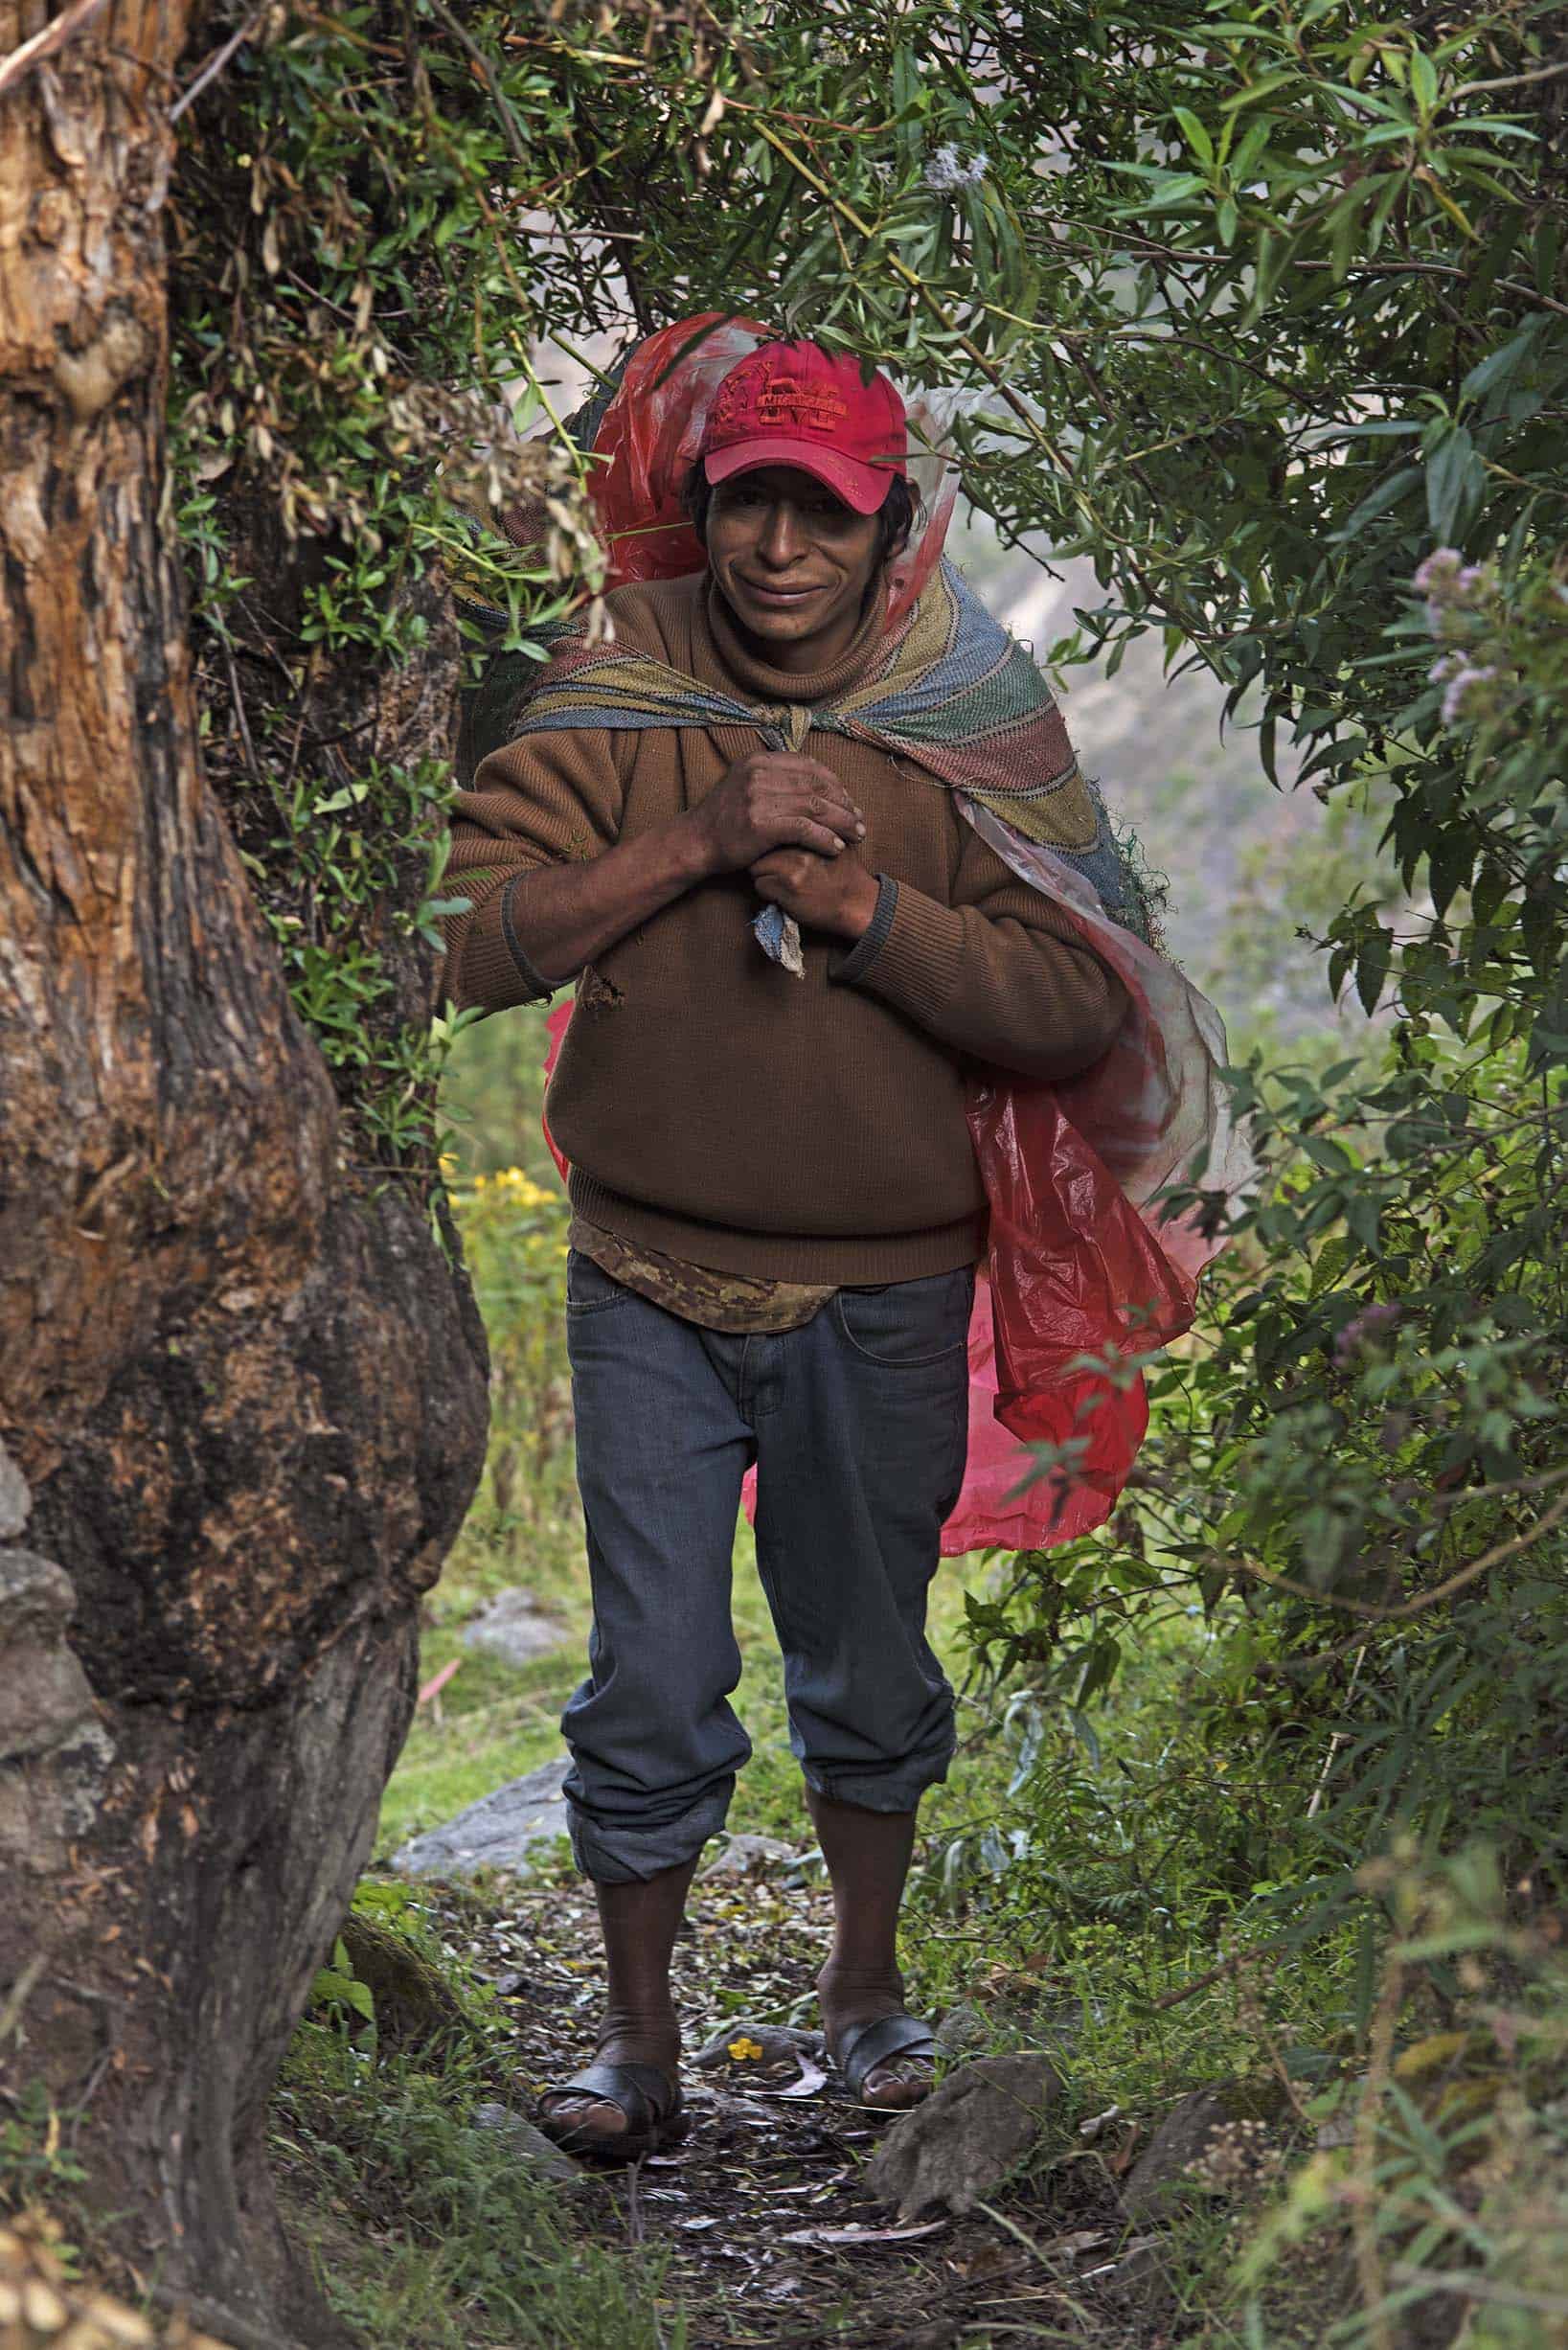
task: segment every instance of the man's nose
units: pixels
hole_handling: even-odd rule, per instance
[[[773,504],[767,512],[759,549],[764,560],[776,568],[785,568],[798,559],[805,548],[805,537],[797,511],[789,501],[782,500]]]

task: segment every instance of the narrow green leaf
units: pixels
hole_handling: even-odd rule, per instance
[[[1458,832],[1443,834],[1429,854],[1429,887],[1435,913],[1441,920],[1459,890],[1468,887],[1475,861],[1475,843],[1470,833]]]
[[[1180,126],[1189,148],[1206,169],[1212,168],[1215,160],[1213,144],[1207,129],[1197,116],[1185,106],[1176,106],[1173,110],[1174,118]]]
[[[1370,1016],[1375,1012],[1390,967],[1395,935],[1387,926],[1375,921],[1360,944],[1355,959],[1355,987],[1364,1011]]]
[[[1478,399],[1511,381],[1518,372],[1533,347],[1545,321],[1538,318],[1531,321],[1516,333],[1470,369],[1461,386],[1462,394],[1468,399]]]
[[[1428,519],[1434,536],[1440,543],[1451,543],[1480,500],[1485,482],[1484,470],[1467,429],[1454,425],[1444,432],[1428,456],[1425,471]]]
[[[1437,71],[1430,57],[1423,52],[1418,51],[1412,56],[1410,72],[1412,95],[1423,116],[1429,116],[1437,100],[1439,85]]]

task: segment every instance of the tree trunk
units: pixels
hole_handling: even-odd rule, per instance
[[[163,511],[166,342],[163,206],[171,150],[166,110],[190,15],[184,0],[116,0],[0,94],[0,2011],[21,2004],[0,2073],[82,2113],[77,2148],[131,2259],[234,2341],[329,2343],[342,2337],[288,2263],[261,2142],[268,2091],[311,1979],[346,1907],[412,1707],[417,1607],[462,1519],[483,1459],[484,1336],[416,1181],[356,1182],[326,1068],[297,1021],[226,826],[199,772],[180,582]],[[377,714],[388,756],[445,750],[457,671],[449,623],[420,679],[391,679]],[[40,0],[0,0],[0,61],[49,20]],[[428,1001],[429,970],[406,967],[398,987]]]

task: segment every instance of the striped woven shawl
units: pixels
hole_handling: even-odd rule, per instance
[[[1087,881],[1106,914],[1143,938],[1148,934],[1142,889],[1110,827],[1100,794],[1081,774],[1050,690],[1030,659],[944,560],[869,677],[836,699],[815,706],[751,704],[683,674],[644,651],[565,641],[510,722],[510,739],[572,727],[640,731],[665,727],[754,726],[767,746],[800,749],[812,729],[863,742],[909,761],[933,786],[954,789],[961,810],[977,802],[1027,840],[1050,849]]]

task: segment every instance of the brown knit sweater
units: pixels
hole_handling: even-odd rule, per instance
[[[984,1198],[964,1113],[965,1063],[977,1061],[1041,1078],[1069,1076],[1103,1053],[1126,1008],[1124,988],[1045,900],[1019,882],[957,812],[948,791],[903,760],[817,730],[805,747],[842,779],[868,824],[858,853],[886,885],[874,927],[855,946],[807,932],[804,981],[768,961],[750,931],[758,899],[744,872],[705,881],[627,934],[586,970],[547,1101],[551,1130],[573,1165],[572,1198],[581,1218],[630,1242],[723,1272],[821,1284],[896,1282],[974,1262],[984,1242]],[[592,857],[694,807],[759,741],[755,729],[565,730],[533,735],[489,755],[457,804],[447,883],[474,907],[449,925],[446,988],[457,1005],[500,1010],[539,995],[537,979],[509,944],[505,888],[519,872],[554,860]],[[820,701],[850,690],[876,654],[879,605],[833,669],[803,677],[770,669],[746,651],[706,575],[620,590],[608,600],[618,640],[751,702]]]

